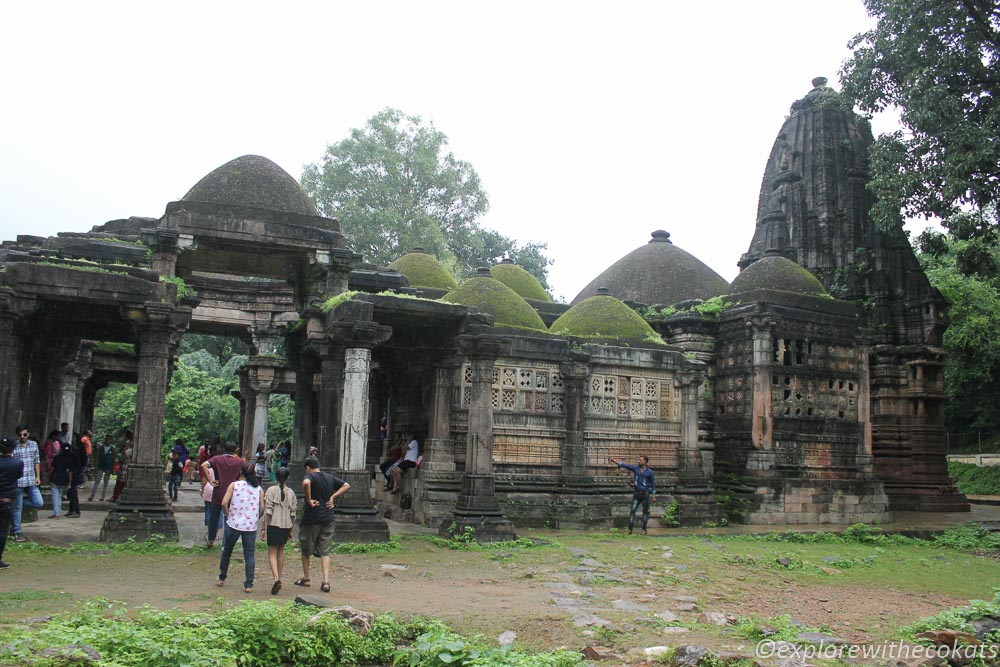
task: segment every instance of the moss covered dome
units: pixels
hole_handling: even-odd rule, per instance
[[[510,326],[544,332],[546,328],[538,313],[519,295],[501,282],[490,276],[489,269],[481,268],[478,275],[464,281],[456,288],[440,299],[445,302],[475,307],[481,312],[492,315],[497,326]]]
[[[452,275],[440,262],[436,257],[419,248],[415,248],[410,252],[400,257],[390,264],[388,268],[394,269],[405,275],[411,287],[419,287],[436,289],[451,290],[457,287],[458,283]]]
[[[551,298],[537,279],[521,266],[506,258],[499,264],[490,267],[491,276],[506,285],[523,298],[547,302],[551,302]]]
[[[550,332],[557,335],[591,338],[613,339],[627,341],[663,342],[659,336],[643,318],[617,298],[606,294],[603,289],[599,294],[588,298],[574,305],[557,319],[550,327]]]
[[[791,260],[782,256],[775,251],[769,251],[766,255],[745,268],[734,280],[730,286],[729,293],[736,294],[761,289],[766,289],[817,296],[828,296],[828,292],[822,284],[810,271]]]
[[[319,213],[298,182],[280,167],[269,159],[254,155],[246,155],[230,161],[217,168],[204,177],[188,191],[181,201],[243,206],[319,217]]]
[[[657,304],[669,305],[688,300],[697,299],[706,300],[725,292],[728,284],[720,275],[689,253],[672,244],[669,239],[670,234],[658,229],[647,244],[629,253],[607,269],[581,291],[571,303],[576,304],[596,294],[598,289],[603,287],[622,299],[650,305]]]

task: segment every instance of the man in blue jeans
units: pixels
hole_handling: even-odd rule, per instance
[[[656,492],[656,486],[653,473],[648,467],[648,457],[642,454],[638,458],[638,465],[634,466],[623,463],[612,457],[607,460],[611,463],[633,472],[633,498],[631,503],[628,527],[628,533],[632,535],[634,526],[637,508],[641,504],[643,508],[642,525],[642,534],[646,536],[650,510],[650,502],[655,502]]]
[[[40,508],[44,505],[41,493],[37,485],[40,478],[40,459],[39,450],[36,442],[29,439],[29,431],[26,425],[17,426],[17,443],[13,451],[13,458],[22,460],[24,465],[22,477],[18,480],[13,511],[13,530],[15,542],[25,542],[26,540],[21,531],[23,506],[26,505],[30,508]],[[25,493],[29,497],[25,501]]]

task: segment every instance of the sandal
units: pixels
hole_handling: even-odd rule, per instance
[[[294,585],[304,587],[310,587],[310,578],[300,578],[293,582]]]
[[[251,594],[253,591],[253,587],[249,587],[244,589],[245,594]]]
[[[332,590],[331,589],[329,582],[323,581],[320,587],[320,588],[322,592],[328,593]]]
[[[220,580],[217,581],[216,585],[219,587],[223,587],[225,583],[225,581],[220,579]]]
[[[280,590],[282,586],[282,582],[280,580],[276,580],[278,581],[275,581],[271,589],[271,594],[273,595],[277,595]]]

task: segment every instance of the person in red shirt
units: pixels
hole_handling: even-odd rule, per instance
[[[239,479],[243,463],[242,459],[236,456],[237,446],[235,442],[225,442],[224,447],[224,453],[210,458],[201,465],[201,470],[203,477],[207,478],[210,467],[215,477],[209,481],[213,488],[206,544],[210,549],[213,545],[218,531],[219,519],[222,512],[222,502],[228,488],[231,484]]]

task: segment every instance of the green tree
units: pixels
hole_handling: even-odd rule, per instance
[[[843,90],[868,115],[893,107],[899,109],[904,130],[880,136],[871,151],[871,188],[878,198],[872,213],[877,223],[884,227],[898,224],[900,210],[908,217],[918,216],[947,218],[966,208],[985,210],[1000,199],[1000,24],[1000,6],[993,0],[864,0],[870,15],[878,20],[875,29],[858,35],[849,43],[854,52],[841,71]],[[990,225],[999,223],[993,207]]]
[[[531,243],[522,246],[498,233],[483,229],[477,221],[489,208],[488,198],[472,165],[456,158],[448,149],[447,136],[421,117],[404,115],[401,111],[388,108],[371,117],[363,129],[353,129],[349,138],[329,146],[320,163],[306,165],[300,182],[323,215],[338,217],[353,249],[375,264],[386,265],[414,247],[422,247],[433,253],[458,276],[473,274],[478,266],[490,265],[508,256],[547,285],[547,266],[552,262],[543,255],[546,244]]]
[[[1000,339],[997,334],[1000,329],[1000,248],[995,235],[961,239],[952,232],[947,235],[928,230],[917,238],[918,257],[923,265],[931,282],[950,302],[950,323],[943,340],[948,356],[945,372],[947,398],[946,416],[950,431],[965,432],[979,430],[1000,431]],[[969,229],[969,214],[963,214],[966,220],[952,219],[947,222],[952,229]]]

